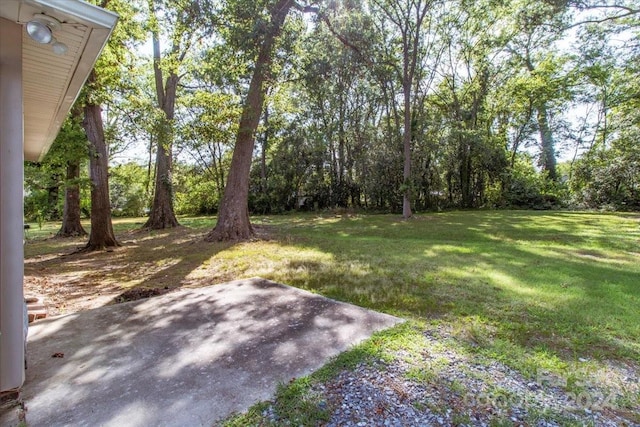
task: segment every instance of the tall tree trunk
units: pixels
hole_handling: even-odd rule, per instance
[[[556,158],[554,142],[552,131],[549,124],[549,118],[546,104],[544,100],[539,100],[536,104],[538,126],[539,130],[541,147],[541,159],[540,163],[544,170],[548,172],[549,178],[555,181],[557,177],[556,170]],[[527,46],[524,59],[527,70],[533,75],[535,68],[531,59],[531,54]]]
[[[403,218],[407,219],[412,216],[411,203],[411,143],[412,137],[411,114],[411,80],[406,74],[404,85],[404,121],[403,144],[403,188]],[[406,57],[404,62],[408,64]]]
[[[270,72],[270,67],[276,38],[280,32],[286,17],[293,4],[293,0],[278,0],[270,10],[271,20],[258,51],[256,62],[248,93],[243,107],[229,174],[219,212],[217,224],[213,230],[206,236],[205,240],[212,241],[245,240],[253,237],[254,231],[249,219],[248,198],[250,171],[255,141],[255,132],[258,126],[265,96],[264,83]]]
[[[114,235],[111,218],[108,178],[108,161],[107,148],[105,142],[103,124],[100,105],[88,103],[84,106],[84,115],[83,126],[90,142],[89,157],[89,172],[91,184],[91,227],[89,241],[84,250],[99,250],[108,247],[120,246]],[[95,82],[95,72],[91,72],[89,82]]]
[[[554,181],[557,179],[556,166],[556,158],[553,135],[549,125],[548,112],[544,103],[537,107],[538,114],[537,116],[541,142],[542,156],[541,161],[543,169],[548,172],[549,178]]]
[[[337,176],[338,184],[338,198],[337,198],[339,207],[347,208],[348,204],[348,196],[345,179],[345,167],[346,149],[343,107],[341,106],[340,108],[338,128],[338,178]]]
[[[47,208],[48,206],[47,218],[50,220],[58,220],[59,218],[58,202],[60,186],[60,175],[56,174],[51,176],[51,185],[47,189]]]
[[[460,188],[463,208],[470,208],[472,204],[471,176],[470,157],[470,147],[468,142],[463,137],[459,137],[458,145],[459,143],[458,153]]]
[[[78,160],[67,162],[65,197],[62,226],[55,236],[60,237],[74,237],[88,235],[82,226],[81,221],[80,196],[80,189],[77,181],[80,175],[80,165]]]
[[[427,13],[430,7],[430,1],[419,1],[408,3],[409,10],[405,11],[407,20],[401,26],[403,50],[403,60],[402,81],[404,100],[404,122],[403,145],[403,218],[408,219],[413,215],[411,208],[411,188],[412,184],[411,177],[411,147],[413,139],[413,133],[412,120],[413,116],[412,105],[412,90],[414,83],[414,79],[418,62],[419,51],[421,43],[421,28]],[[415,7],[415,25],[412,30],[409,19],[413,11]]]
[[[162,122],[161,126],[165,129],[159,131],[157,150],[156,154],[155,185],[154,197],[151,211],[148,219],[142,228],[147,229],[158,229],[171,228],[179,226],[178,222],[173,209],[173,191],[171,169],[171,144],[165,141],[170,138],[167,134],[171,132],[168,124]]]
[[[173,124],[177,86],[179,79],[175,72],[171,72],[165,83],[160,65],[160,45],[158,33],[154,31],[153,36],[154,62],[153,61],[158,105],[162,109],[164,116],[156,129],[157,135],[156,167],[154,199],[148,220],[143,226],[144,229],[158,229],[171,228],[179,226],[173,207],[172,162],[173,128]]]

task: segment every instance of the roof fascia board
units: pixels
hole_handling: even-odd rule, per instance
[[[118,19],[118,15],[113,12],[104,9],[81,0],[27,0],[26,2],[46,9],[53,10],[65,15],[73,17],[83,24],[93,26],[99,26],[106,29],[112,29],[115,25]]]

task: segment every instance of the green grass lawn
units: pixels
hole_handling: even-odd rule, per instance
[[[329,297],[404,317],[411,322],[397,330],[379,336],[369,343],[383,353],[386,348],[402,348],[419,353],[418,336],[430,328],[445,327],[456,340],[447,344],[482,361],[498,360],[531,377],[542,369],[565,377],[605,375],[609,362],[636,365],[640,362],[640,215],[559,212],[495,211],[429,213],[405,222],[395,215],[334,215],[302,214],[253,218],[253,223],[270,232],[270,239],[231,245],[213,244],[200,265],[180,274],[189,277],[237,278],[259,276],[316,292]],[[205,233],[215,222],[210,218],[182,218],[180,223]],[[116,229],[120,232],[139,226],[142,220],[115,220]],[[631,407],[636,407],[639,396],[635,391],[623,397]],[[46,229],[29,231],[33,238],[52,232]]]
[[[447,213],[419,216],[407,222],[392,216],[366,216],[344,217],[305,215],[255,218],[254,223],[270,225],[278,234],[275,241],[237,245],[217,254],[214,258],[244,274],[257,275],[314,291],[330,297],[416,320],[445,320],[483,350],[507,361],[513,360],[513,353],[544,354],[567,361],[580,358],[640,360],[640,216],[634,215],[485,211]]]

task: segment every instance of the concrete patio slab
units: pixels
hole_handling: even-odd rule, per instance
[[[158,297],[110,306],[37,322],[31,326],[29,334],[27,379],[22,394],[26,407],[26,421],[29,426],[212,426],[235,411],[244,411],[254,403],[272,397],[278,383],[309,374],[326,363],[329,359],[368,337],[374,332],[400,323],[400,319],[329,299],[291,287],[256,278],[202,288],[181,290]],[[15,413],[0,415],[0,425],[17,425],[17,418]]]

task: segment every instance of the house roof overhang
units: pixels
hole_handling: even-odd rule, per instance
[[[67,45],[68,49],[64,55],[55,54],[51,45],[38,44],[27,35],[25,30],[22,34],[24,137],[24,160],[41,161],[54,140],[118,20],[118,15],[80,0],[0,0],[0,17],[24,25],[37,14],[45,14],[61,22],[61,28],[53,33],[56,40]]]

